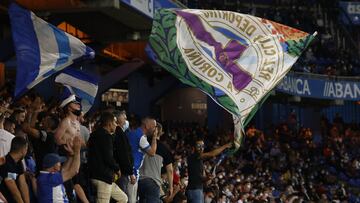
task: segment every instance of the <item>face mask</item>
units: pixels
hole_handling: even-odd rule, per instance
[[[211,203],[212,202],[212,198],[208,197],[205,197],[205,203]]]
[[[73,110],[72,113],[77,116],[80,116],[81,114],[81,110]]]
[[[126,131],[129,127],[129,121],[125,120],[125,122],[122,127],[123,131]]]

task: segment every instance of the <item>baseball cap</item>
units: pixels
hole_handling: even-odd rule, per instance
[[[62,108],[66,106],[67,104],[74,103],[80,104],[80,102],[76,100],[76,96],[72,94],[73,95],[71,95],[63,100],[62,101],[60,105],[60,108]]]
[[[66,157],[59,156],[58,154],[54,153],[49,153],[48,155],[47,153],[43,159],[43,161],[42,165],[44,169],[53,167],[56,163],[61,162],[59,163],[64,163],[66,161]]]

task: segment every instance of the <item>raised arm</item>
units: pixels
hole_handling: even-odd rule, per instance
[[[73,152],[73,154],[68,157],[68,159],[64,165],[62,171],[61,170],[63,180],[64,182],[72,178],[78,173],[80,166],[80,157],[81,141],[80,137],[76,136],[73,140],[72,149],[66,149],[68,150],[66,151]],[[71,144],[67,144],[67,147],[69,148]]]
[[[226,149],[229,148],[231,148],[232,144],[233,143],[228,143],[220,147],[209,152],[203,153],[199,156],[202,158],[208,158],[213,157],[218,155]]]
[[[37,117],[39,112],[33,109],[29,109],[28,113],[28,117],[25,121],[22,126],[23,131],[31,136],[36,139],[40,138],[40,132],[39,130],[35,128],[36,120],[37,122]]]
[[[28,123],[24,123],[22,126],[23,131],[34,138],[38,139],[39,137],[40,139],[40,131],[38,129],[31,127]]]
[[[147,148],[145,149],[147,150],[145,150],[148,155],[153,156],[156,154],[157,146],[157,141],[156,136],[153,136],[152,139],[151,146]],[[145,138],[144,139],[146,140],[147,139],[143,136],[141,139]],[[139,141],[142,142],[141,140]]]
[[[40,138],[40,131],[37,129],[35,127],[38,115],[41,110],[40,105],[39,98],[37,97],[29,108],[28,108],[25,121],[21,126],[23,130],[26,134],[28,134],[36,139]]]

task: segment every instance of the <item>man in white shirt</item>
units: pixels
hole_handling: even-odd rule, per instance
[[[0,157],[4,157],[5,156],[9,153],[11,145],[11,142],[12,140],[15,136],[11,133],[6,130],[7,129],[11,126],[13,126],[13,128],[15,128],[15,124],[9,120],[7,118],[4,123],[4,125],[5,129],[0,129]]]

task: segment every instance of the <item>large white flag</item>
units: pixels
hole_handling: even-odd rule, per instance
[[[234,115],[235,131],[235,143],[239,146],[241,140],[240,131],[248,122],[269,93],[281,80],[312,40],[313,36],[299,30],[268,20],[249,15],[227,11],[209,10],[196,10],[186,9],[182,10],[160,9],[155,13],[152,31],[147,48],[148,56],[183,82],[191,86],[199,88],[221,106]]]

